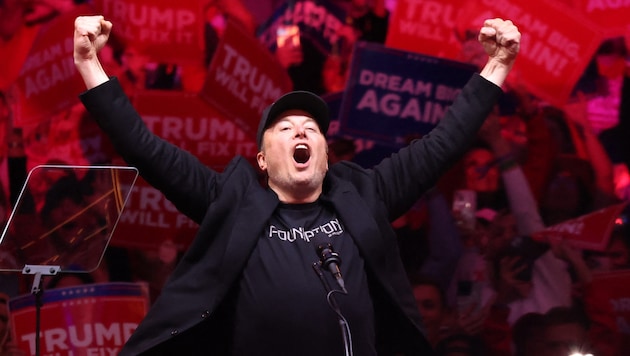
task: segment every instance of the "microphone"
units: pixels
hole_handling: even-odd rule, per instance
[[[338,254],[334,250],[330,243],[318,243],[316,247],[316,251],[321,263],[324,268],[328,269],[334,277],[336,279],[337,283],[344,293],[348,293],[345,287],[345,283],[342,277],[341,271],[339,266],[341,265],[341,259]]]

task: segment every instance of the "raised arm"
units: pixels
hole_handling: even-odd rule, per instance
[[[488,61],[480,73],[481,76],[500,87],[502,86],[514,63],[515,59],[520,47],[520,40],[521,34],[511,21],[496,18],[486,20],[478,35],[478,40],[483,46],[486,53],[489,57]]]
[[[73,54],[75,66],[83,79],[87,89],[91,89],[109,80],[108,76],[105,72],[98,58],[97,54],[105,45],[111,32],[112,27],[112,23],[105,20],[103,16],[82,16],[76,18],[75,22],[74,41],[74,52]]]

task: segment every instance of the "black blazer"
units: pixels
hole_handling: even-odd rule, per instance
[[[142,177],[159,190],[183,213],[200,225],[197,235],[148,314],[122,350],[121,355],[153,354],[202,355],[227,353],[231,293],[249,256],[279,201],[274,192],[260,185],[258,172],[242,157],[235,157],[222,173],[211,170],[191,154],[153,135],[144,124],[121,89],[115,77],[107,82],[82,94],[80,98],[127,163],[138,168]],[[365,260],[376,312],[377,346],[380,354],[402,353],[411,355],[430,354],[430,347],[424,337],[419,314],[400,258],[395,235],[389,223],[410,208],[465,151],[474,140],[476,132],[492,109],[502,91],[499,87],[475,74],[435,129],[421,139],[416,140],[372,169],[364,169],[352,163],[344,162],[331,165],[325,179],[321,199],[331,204]]]

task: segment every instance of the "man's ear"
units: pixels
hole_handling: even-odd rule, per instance
[[[256,157],[259,167],[262,171],[266,171],[267,166],[266,161],[265,155],[264,155],[263,151],[259,151]]]

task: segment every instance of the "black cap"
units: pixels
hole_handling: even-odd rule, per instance
[[[310,114],[318,124],[321,132],[326,135],[330,122],[328,105],[322,98],[312,92],[304,91],[293,91],[282,96],[264,110],[260,121],[257,133],[257,144],[259,149],[261,148],[263,133],[278,117],[282,113],[288,110],[303,110]]]

